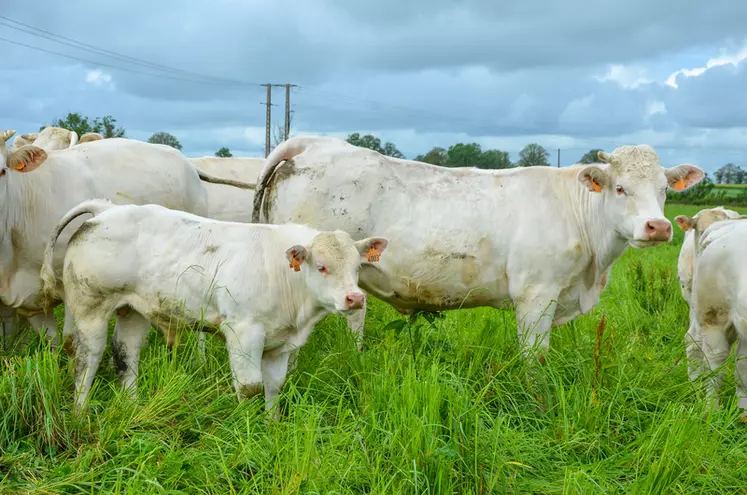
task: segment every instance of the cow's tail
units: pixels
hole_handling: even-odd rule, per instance
[[[53,257],[55,244],[60,234],[68,224],[78,217],[84,214],[92,214],[94,217],[111,208],[116,205],[105,199],[93,199],[84,201],[71,209],[65,215],[58,223],[51,235],[46,246],[45,251],[43,264],[41,270],[43,305],[46,309],[57,299],[56,292],[57,278],[53,269]]]
[[[226,185],[235,187],[243,189],[255,189],[256,184],[251,183],[219,178],[206,173],[198,168],[197,169],[200,179],[206,182],[216,184]]]
[[[279,145],[267,156],[262,170],[258,178],[254,197],[252,219],[252,223],[260,223],[261,209],[264,198],[265,191],[270,184],[275,171],[280,164],[284,161],[289,160],[302,153],[312,144],[312,142],[319,139],[318,137],[308,136],[295,136],[283,142]]]
[[[69,131],[70,133],[70,143],[69,148],[71,148],[78,144],[79,137],[78,134],[74,131]]]

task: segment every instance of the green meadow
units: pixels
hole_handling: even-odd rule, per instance
[[[223,341],[208,336],[207,360],[203,363],[197,355],[197,335],[189,334],[170,352],[155,330],[143,350],[139,380],[140,398],[133,402],[120,390],[108,351],[94,384],[90,408],[80,417],[73,416],[73,365],[62,351],[53,353],[37,337],[23,350],[4,350],[0,356],[0,493],[233,494],[404,494],[747,493],[747,425],[740,423],[734,393],[733,356],[727,364],[721,409],[710,409],[705,402],[703,382],[689,382],[683,340],[688,324],[688,308],[680,294],[675,267],[683,235],[676,226],[673,244],[645,250],[628,249],[618,261],[599,305],[590,313],[553,330],[546,366],[525,362],[518,353],[514,313],[486,308],[448,312],[432,321],[422,317],[409,324],[392,308],[377,301],[370,301],[363,352],[359,353],[342,317],[329,316],[318,325],[283,390],[281,420],[266,422],[262,398],[239,403],[234,395]],[[703,207],[667,205],[667,217],[695,213]]]

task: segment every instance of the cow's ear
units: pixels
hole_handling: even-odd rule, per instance
[[[693,228],[695,224],[695,220],[693,217],[689,217],[684,215],[680,215],[675,217],[675,221],[678,225],[681,230],[685,232]]]
[[[665,174],[669,186],[676,191],[680,192],[686,190],[701,181],[705,176],[704,171],[694,165],[686,164],[681,164],[671,168],[665,169]]]
[[[595,165],[591,165],[583,168],[577,175],[577,179],[589,189],[589,191],[599,193],[609,184],[609,175],[601,168]]]
[[[368,262],[375,262],[379,261],[381,255],[388,245],[388,241],[383,238],[372,237],[364,239],[355,242],[355,246],[362,257]]]
[[[45,162],[48,156],[44,150],[38,147],[30,145],[26,145],[15,151],[10,154],[8,162],[8,166],[13,169],[20,172],[31,172]]]
[[[302,263],[303,263],[307,256],[307,251],[305,247],[300,245],[295,245],[285,250],[286,257],[289,262],[289,267],[293,269],[297,272],[300,271],[300,267]]]

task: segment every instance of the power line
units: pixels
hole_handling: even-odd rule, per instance
[[[249,82],[207,75],[175,68],[141,59],[98,47],[61,35],[0,15],[0,25],[42,38],[77,49],[116,59],[148,68],[187,76],[207,79],[214,83],[230,84],[235,85],[262,86],[258,83]],[[74,58],[72,56],[46,50],[48,53]],[[46,51],[40,48],[28,45],[21,45],[27,47]],[[89,63],[97,63],[99,62],[87,61]],[[109,66],[115,68],[122,68],[117,66]],[[14,26],[9,23],[18,24]],[[19,41],[14,43],[21,44]]]

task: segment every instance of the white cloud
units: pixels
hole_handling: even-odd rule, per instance
[[[111,83],[112,79],[111,75],[100,70],[92,70],[86,72],[86,83],[92,84],[96,86],[100,86]]]
[[[643,84],[648,84],[653,81],[646,77],[646,71],[643,67],[637,66],[627,66],[615,64],[610,64],[605,75],[601,76],[595,76],[596,79],[602,82],[615,82],[625,89],[634,89]]]
[[[651,101],[647,106],[647,115],[649,116],[661,113],[666,113],[667,109],[665,103],[660,101]]]
[[[721,56],[714,58],[708,60],[705,67],[700,67],[688,69],[687,67],[674,72],[666,79],[666,84],[674,88],[678,88],[677,79],[680,74],[686,77],[697,77],[703,74],[709,69],[726,65],[731,65],[735,67],[747,58],[747,43],[740,50],[732,54],[722,54]]]

